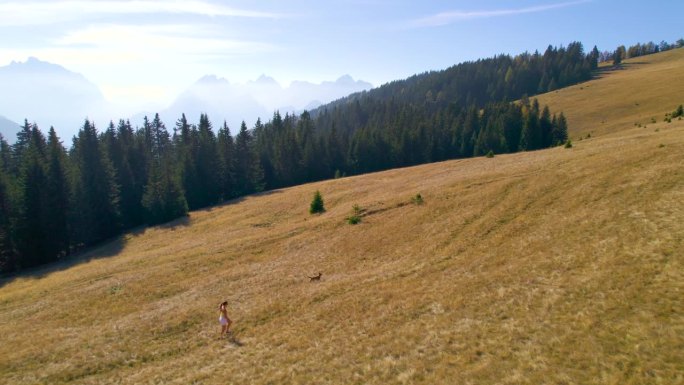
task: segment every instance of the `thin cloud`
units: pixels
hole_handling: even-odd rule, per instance
[[[560,8],[564,8],[589,2],[592,0],[580,0],[574,1],[536,6],[514,9],[484,10],[470,11],[462,11],[458,10],[445,12],[440,13],[413,21],[413,26],[420,27],[430,27],[448,25],[459,21],[486,18],[508,16],[522,14],[541,12]]]
[[[216,17],[269,18],[278,19],[286,16],[280,14],[233,8],[218,4],[200,0],[178,1],[135,0],[127,1],[120,0],[106,1],[99,1],[70,0],[64,1],[35,2],[37,1],[0,3],[0,25],[6,26],[39,25],[81,20],[86,20],[94,16],[137,14],[183,14]]]
[[[70,32],[52,41],[56,47],[73,48],[86,50],[120,52],[128,56],[143,58],[147,56],[176,57],[181,54],[198,56],[207,55],[238,55],[272,51],[276,48],[269,44],[252,41],[235,40],[221,35],[221,31],[214,27],[188,24],[186,25],[143,25],[139,26],[121,25],[102,25],[90,26],[84,29]]]

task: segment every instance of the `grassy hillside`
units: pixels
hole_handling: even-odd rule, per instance
[[[684,382],[682,293],[684,278],[684,121],[662,122],[664,112],[673,108],[663,94],[653,93],[655,101],[639,98],[643,110],[625,109],[624,123],[605,123],[605,130],[579,127],[575,133],[613,133],[575,142],[575,147],[446,162],[312,184],[253,196],[206,211],[194,212],[187,220],[130,234],[85,254],[80,260],[0,281],[0,382],[14,384],[55,383],[203,383],[290,383],[635,384],[671,384]],[[670,60],[657,56],[637,59],[654,64],[632,64],[601,79],[547,96],[568,113],[571,125],[586,124],[573,112],[574,93],[589,94],[618,78],[660,76],[649,69],[683,60],[673,52]],[[230,316],[235,320],[235,341],[218,340],[217,304],[228,299]],[[328,212],[315,217],[306,212],[314,190],[322,192]],[[364,212],[361,224],[353,226],[345,223],[356,203]],[[660,121],[643,129],[632,126],[641,113]],[[305,276],[323,272],[322,282],[312,283]],[[624,104],[621,98],[611,97],[607,109]],[[418,192],[424,199],[422,206],[411,202]],[[600,123],[585,119],[587,127],[602,127]]]
[[[638,57],[624,61],[621,69],[612,70],[611,67],[604,67],[598,79],[587,82],[538,96],[541,105],[548,105],[552,111],[562,110],[568,119],[572,137],[584,136],[589,133],[593,135],[620,131],[635,124],[650,125],[653,119],[660,123],[664,118],[665,113],[671,112],[680,104],[684,104],[684,88],[681,84],[684,80],[684,49],[675,49],[656,54]]]

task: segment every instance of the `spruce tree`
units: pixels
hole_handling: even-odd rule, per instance
[[[20,256],[19,264],[22,268],[36,266],[51,261],[56,257],[47,245],[49,235],[45,225],[49,214],[48,209],[48,198],[46,189],[47,179],[45,151],[45,138],[37,127],[33,125],[27,139],[26,144],[21,151],[19,189],[19,203],[15,234],[18,252]]]
[[[198,198],[197,207],[205,207],[217,203],[220,195],[219,168],[216,137],[213,132],[211,122],[206,114],[201,114],[197,132],[197,148],[194,161],[197,173],[197,182]]]
[[[537,99],[534,99],[531,107],[527,108],[523,118],[524,120],[521,136],[521,140],[520,149],[526,151],[536,150],[542,148],[542,137],[539,119],[539,105]]]
[[[143,220],[142,196],[147,173],[145,164],[147,159],[141,147],[137,145],[135,134],[131,126],[129,121],[119,120],[116,130],[114,143],[112,147],[109,151],[111,160],[116,171],[117,183],[120,187],[120,205],[122,220],[124,227],[129,228],[142,224]]]
[[[105,239],[117,234],[120,228],[119,193],[119,187],[116,183],[116,175],[104,148],[100,144],[95,126],[86,120],[83,127],[79,132],[75,140],[72,151],[74,179],[73,185],[74,197],[73,207],[74,219],[75,242],[81,242],[88,244]]]
[[[563,113],[561,112],[553,128],[552,137],[552,145],[560,145],[567,141],[568,137],[567,121]]]
[[[69,204],[70,194],[67,176],[67,157],[66,152],[59,139],[53,127],[51,127],[49,133],[47,145],[48,146],[47,163],[47,182],[45,187],[47,195],[47,214],[45,223],[47,236],[47,247],[49,254],[57,256],[63,253],[68,253],[70,243],[69,234]]]
[[[25,119],[23,124],[20,128],[20,130],[17,134],[17,138],[15,142],[12,146],[12,160],[9,165],[12,173],[18,175],[24,152],[28,147],[31,136],[33,125],[31,124]]]
[[[187,214],[188,206],[174,166],[170,137],[158,114],[156,114],[154,119],[150,126],[151,141],[152,145],[148,179],[142,200],[142,204],[145,210],[145,216],[147,223],[152,225],[166,222]]]
[[[185,114],[182,114],[181,118],[177,121],[175,130],[176,134],[175,145],[177,166],[180,171],[181,184],[186,198],[189,209],[192,210],[202,207],[202,199],[201,184],[198,169],[196,162],[197,157],[196,153],[199,146],[199,134],[196,127],[188,123]]]
[[[16,256],[11,236],[12,232],[10,225],[10,218],[11,214],[10,209],[11,206],[6,171],[1,163],[0,166],[0,272],[6,272],[14,270],[16,265]],[[1,144],[4,140],[0,134],[0,142]]]
[[[16,267],[16,251],[14,242],[12,222],[15,212],[12,208],[16,208],[15,197],[12,193],[13,189],[13,185],[12,181],[16,180],[15,175],[11,173],[11,166],[13,163],[13,156],[11,147],[0,133],[0,272],[13,271]]]
[[[236,156],[235,172],[236,178],[236,190],[240,196],[263,190],[264,185],[263,178],[263,169],[261,168],[259,160],[254,149],[252,136],[248,130],[245,122],[243,121],[239,132],[236,138],[235,148]]]
[[[553,128],[551,116],[548,106],[544,106],[540,117],[539,118],[540,140],[540,144],[539,148],[545,148],[551,146],[553,141]]]
[[[217,139],[219,166],[218,168],[221,198],[225,200],[235,196],[234,186],[235,184],[235,144],[229,128],[226,122],[224,121],[223,126],[219,129]]]
[[[310,214],[316,214],[325,212],[324,204],[320,191],[317,190],[314,194],[309,210]]]

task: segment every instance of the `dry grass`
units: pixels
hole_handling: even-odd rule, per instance
[[[684,244],[684,120],[633,128],[575,143],[575,147],[440,163],[301,186],[252,197],[209,210],[192,213],[189,221],[133,233],[88,253],[80,263],[65,264],[0,282],[0,384],[64,383],[299,384],[440,383],[477,384],[671,384],[684,382],[683,262]],[[217,304],[226,298],[239,344],[218,339]],[[328,212],[314,217],[307,213],[313,191],[321,190]],[[345,222],[356,203],[363,211],[363,222],[353,226]],[[312,283],[304,276],[323,271],[322,282]],[[424,199],[422,206],[411,202],[418,192]]]
[[[684,81],[684,49],[677,49],[655,54],[630,59],[623,61],[623,69],[610,70],[611,67],[604,67],[604,71],[598,79],[538,96],[541,105],[548,105],[552,111],[562,111],[566,114],[571,130],[571,136],[573,140],[580,136],[605,134],[620,131],[628,127],[640,124],[650,126],[653,119],[662,123],[665,113],[671,112],[680,104],[684,104],[684,93],[681,85]]]

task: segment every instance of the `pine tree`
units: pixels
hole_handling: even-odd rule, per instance
[[[248,130],[245,122],[243,121],[239,132],[236,138],[236,162],[235,166],[236,184],[236,190],[239,195],[244,195],[263,190],[263,170],[260,165],[260,163],[253,146],[253,140],[252,136]]]
[[[553,137],[552,133],[553,129],[550,111],[547,105],[542,110],[541,116],[539,118],[540,140],[540,144],[539,148],[544,148],[548,147],[552,145]]]
[[[333,124],[331,129],[327,136],[325,144],[325,158],[327,161],[327,169],[323,177],[333,175],[333,173],[338,173],[341,175],[347,168],[343,150],[344,146],[342,141],[338,134],[336,126]]]
[[[53,127],[51,127],[49,133],[47,145],[48,149],[47,160],[47,182],[45,187],[47,198],[47,212],[45,223],[47,238],[46,237],[47,248],[49,255],[59,256],[63,253],[68,253],[70,244],[68,219],[69,217],[69,204],[70,194],[67,176],[67,157],[66,152],[59,139]]]
[[[624,46],[619,46],[615,51],[613,55],[613,65],[616,66],[620,65],[622,62],[622,60],[626,58],[626,50]]]
[[[197,180],[198,200],[196,208],[203,207],[217,203],[220,195],[219,169],[216,138],[212,130],[211,122],[206,114],[201,114],[197,132],[197,150],[195,154],[194,162],[197,174]]]
[[[522,107],[518,104],[509,104],[507,110],[504,114],[503,119],[504,134],[506,145],[506,152],[514,152],[518,151],[520,146],[523,121]]]
[[[592,71],[593,70],[597,69],[598,67],[599,58],[600,54],[598,50],[597,46],[594,46],[588,58],[588,59],[590,63]]]
[[[20,130],[17,134],[17,139],[12,147],[12,161],[10,165],[11,169],[14,174],[18,174],[20,166],[24,151],[28,148],[31,137],[31,133],[34,125],[30,124],[25,118],[24,123],[20,128]]]
[[[537,100],[535,99],[531,107],[526,109],[523,115],[524,121],[521,136],[520,150],[529,151],[541,148],[542,142],[542,136],[539,121],[539,105]]]
[[[12,240],[12,230],[10,226],[10,218],[12,214],[10,210],[11,206],[6,171],[4,166],[0,164],[0,272],[6,272],[14,270],[16,267],[16,254],[14,250],[14,246]],[[4,143],[6,146],[4,139],[0,134],[0,144]]]
[[[119,120],[114,137],[114,142],[108,151],[114,168],[116,171],[117,183],[120,187],[120,205],[122,221],[125,228],[130,228],[139,225],[143,223],[143,209],[141,204],[144,186],[146,182],[147,167],[146,169],[147,158],[142,146],[137,143],[135,134],[131,126],[129,121]]]
[[[460,155],[465,157],[469,157],[473,156],[474,150],[474,143],[479,133],[479,111],[473,106],[468,109],[464,123],[462,133]]]
[[[156,114],[154,119],[150,126],[150,132],[152,144],[148,179],[142,199],[142,204],[145,210],[145,216],[147,223],[152,225],[166,222],[188,214],[188,205],[174,167],[170,136],[158,114]]]
[[[4,171],[6,173],[11,173],[11,168],[13,156],[11,147],[2,135],[0,132],[0,171]]]
[[[219,165],[218,169],[219,175],[221,197],[225,200],[235,196],[235,144],[229,128],[225,120],[223,125],[218,132],[217,138]]]
[[[201,184],[198,169],[196,162],[199,145],[199,133],[196,127],[189,124],[184,113],[181,117],[176,123],[175,133],[177,133],[175,141],[176,159],[180,173],[181,182],[189,209],[192,210],[202,207],[202,201]]]
[[[316,214],[325,212],[324,204],[320,191],[317,190],[314,194],[309,210],[310,214]]]
[[[559,145],[567,141],[568,137],[567,121],[563,113],[561,112],[553,128],[552,137],[552,141],[551,145]]]
[[[148,224],[153,225],[167,222],[180,217],[187,215],[188,211],[188,207],[182,190],[180,186],[180,182],[176,179],[168,166],[155,161],[151,167],[148,182],[145,187],[145,191],[142,200],[142,204],[145,210],[145,218]]]
[[[21,151],[19,181],[19,209],[17,217],[15,237],[18,251],[20,256],[19,263],[21,268],[36,266],[53,260],[56,256],[51,254],[47,244],[48,232],[45,224],[48,214],[48,197],[45,187],[47,183],[45,151],[45,138],[36,126],[32,125]]]
[[[75,140],[72,151],[74,178],[73,186],[74,196],[73,208],[74,218],[74,241],[89,244],[105,239],[117,234],[120,228],[119,193],[119,187],[116,183],[115,172],[104,149],[100,144],[95,127],[87,119]]]
[[[11,147],[0,133],[0,272],[11,271],[16,268],[16,257],[15,248],[13,242],[11,222],[13,215],[11,208],[16,206],[12,201],[10,181],[11,179],[10,169],[12,162],[13,156]]]

